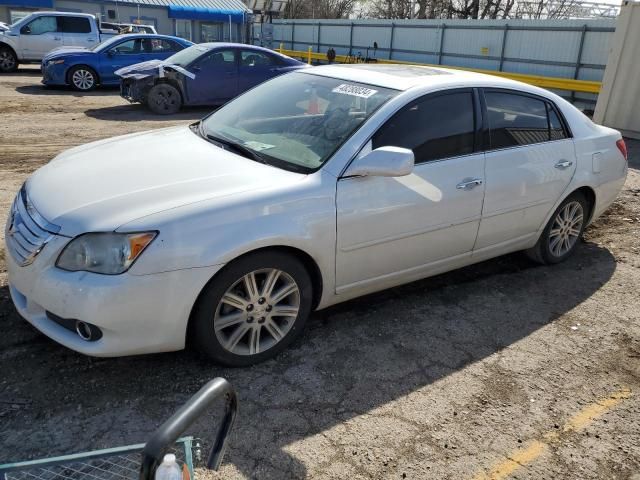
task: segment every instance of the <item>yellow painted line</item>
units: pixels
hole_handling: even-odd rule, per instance
[[[541,456],[552,444],[561,441],[561,434],[556,431],[550,431],[543,435],[543,440],[533,440],[527,447],[515,450],[503,460],[496,463],[488,470],[475,475],[472,480],[501,480],[507,478],[517,470],[531,463]],[[608,397],[595,402],[587,406],[567,421],[561,430],[562,434],[581,430],[588,426],[591,422],[614,407],[623,400],[629,398],[632,394],[631,390],[625,388],[612,394]]]
[[[628,389],[623,389],[611,395],[611,396],[596,403],[588,406],[570,419],[565,425],[563,429],[564,432],[574,431],[578,431],[584,428],[596,418],[598,417],[615,406],[623,400],[629,398],[632,392]]]
[[[413,65],[427,67],[450,68],[487,74],[515,80],[545,88],[598,94],[601,89],[601,82],[554,77],[499,71],[452,66],[428,64],[396,60],[378,59],[376,63],[385,64],[398,64]],[[317,60],[326,61],[326,54],[304,51],[289,50],[282,48],[278,48],[277,51],[285,55],[303,59],[310,63],[312,59]],[[335,61],[339,63],[354,63],[354,57],[350,57],[343,55],[336,55]]]

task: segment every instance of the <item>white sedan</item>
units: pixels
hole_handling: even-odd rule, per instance
[[[31,176],[16,197],[6,229],[10,291],[17,310],[27,321],[61,344],[88,355],[113,356],[180,350],[190,341],[211,358],[225,365],[244,366],[273,357],[299,336],[310,312],[342,301],[519,250],[546,264],[558,263],[574,253],[584,228],[608,207],[620,191],[627,173],[626,148],[619,132],[595,124],[565,100],[545,90],[501,78],[446,69],[387,65],[323,66],[281,76],[257,87],[195,124],[103,140],[65,151]]]

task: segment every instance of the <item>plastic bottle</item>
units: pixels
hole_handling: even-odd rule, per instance
[[[163,459],[162,463],[157,467],[155,474],[155,480],[182,480],[182,475],[181,470],[176,460],[176,456],[173,454],[166,454]]]

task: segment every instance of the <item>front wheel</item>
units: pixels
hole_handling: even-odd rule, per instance
[[[151,88],[147,96],[146,102],[149,109],[156,114],[173,114],[178,112],[182,105],[182,101],[180,93],[174,86],[166,83],[162,83],[156,85]]]
[[[98,80],[97,74],[90,68],[85,66],[77,66],[72,68],[68,75],[70,85],[76,90],[85,92],[93,90],[97,86]]]
[[[295,258],[282,252],[272,251],[250,254],[227,265],[204,289],[195,308],[191,332],[195,343],[199,350],[218,363],[235,367],[246,366],[267,360],[283,350],[301,334],[311,310],[312,302],[312,284],[305,266]]]
[[[16,55],[10,48],[4,47],[0,47],[0,73],[9,73],[14,72],[17,70],[19,63]]]
[[[554,213],[543,231],[536,245],[525,253],[535,261],[545,264],[554,264],[563,261],[573,254],[577,246],[585,228],[590,205],[580,192],[575,192],[563,201]]]

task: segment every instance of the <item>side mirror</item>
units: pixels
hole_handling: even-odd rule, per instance
[[[31,34],[31,30],[29,26],[27,25],[23,27],[22,27],[20,31],[21,34]]]
[[[106,52],[106,53],[108,57],[112,57],[117,53],[115,49],[111,49]]]
[[[353,161],[343,176],[377,176],[396,177],[408,175],[412,173],[414,166],[414,155],[412,150],[391,146],[385,146],[376,149]]]

